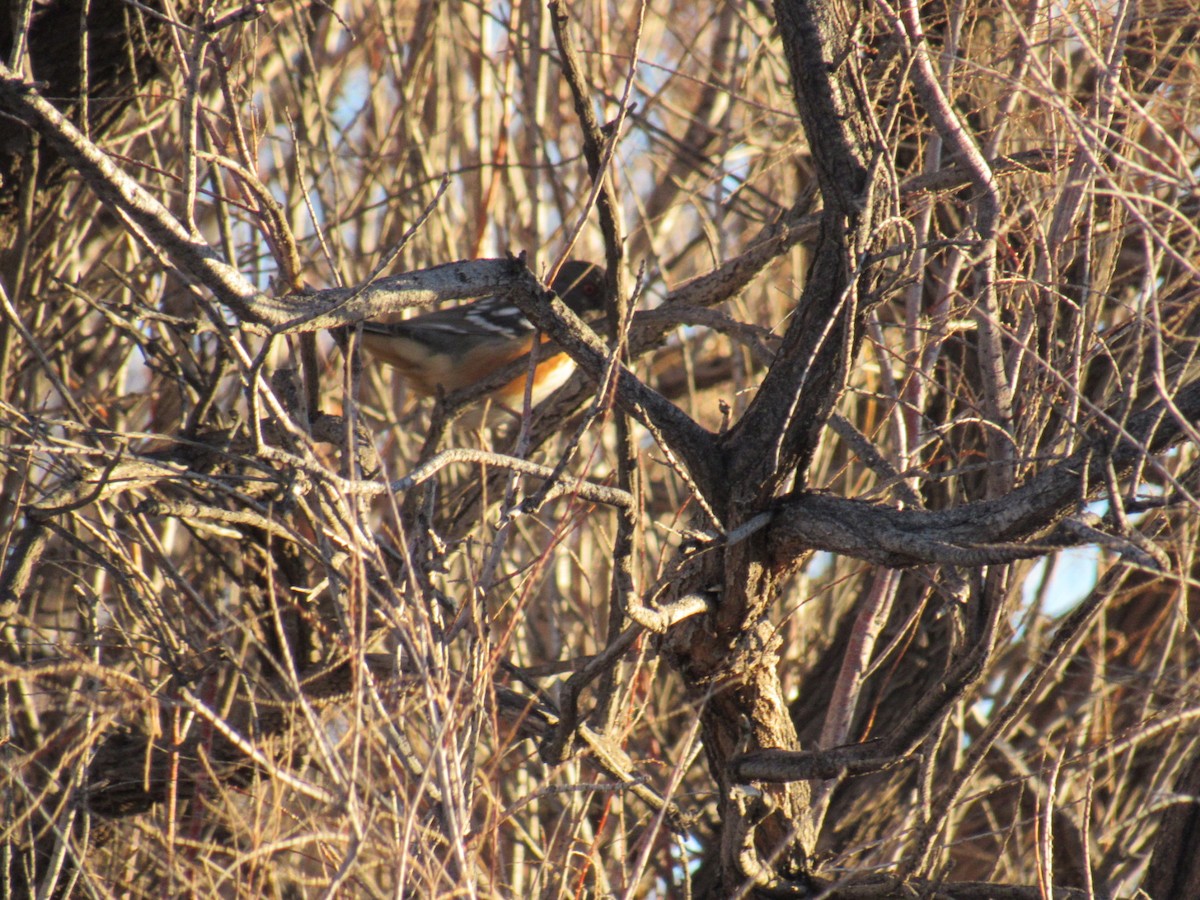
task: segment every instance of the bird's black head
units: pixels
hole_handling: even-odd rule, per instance
[[[602,268],[591,263],[577,260],[568,260],[561,267],[551,286],[564,303],[578,315],[582,315],[603,309],[605,289],[605,273]]]

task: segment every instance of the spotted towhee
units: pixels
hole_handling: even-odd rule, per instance
[[[531,351],[536,329],[514,305],[501,295],[391,323],[363,322],[362,344],[371,355],[394,367],[415,391],[427,396],[436,394],[439,387],[447,392],[470,386]],[[571,260],[564,263],[551,286],[567,306],[582,317],[601,308],[604,294],[604,271],[592,263]],[[571,371],[571,362],[560,352],[543,344],[536,371],[532,402],[538,403],[564,383]],[[521,408],[527,379],[524,373],[492,394],[496,402],[513,409]]]

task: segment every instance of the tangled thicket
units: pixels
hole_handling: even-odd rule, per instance
[[[1200,896],[1196,559],[1200,422],[1200,14],[1188,0],[1123,3],[709,2],[330,3],[13,3],[0,13],[0,850],[5,896],[515,896]],[[542,408],[478,418],[479,388],[425,402],[327,334],[364,316],[506,290],[580,365],[574,380]],[[567,254],[608,264],[608,316],[594,331],[552,309],[534,279]]]

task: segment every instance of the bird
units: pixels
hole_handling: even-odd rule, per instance
[[[509,363],[531,352],[537,329],[505,295],[487,297],[469,303],[391,323],[363,321],[362,346],[372,357],[394,368],[414,392],[424,396],[436,396],[440,390],[449,393],[478,383]],[[571,259],[563,264],[550,287],[581,318],[603,308],[605,273],[597,264]],[[572,364],[559,349],[546,346],[544,337],[531,394],[534,406],[564,383],[572,371]],[[496,403],[509,409],[522,408],[528,372],[524,372],[489,395]]]

